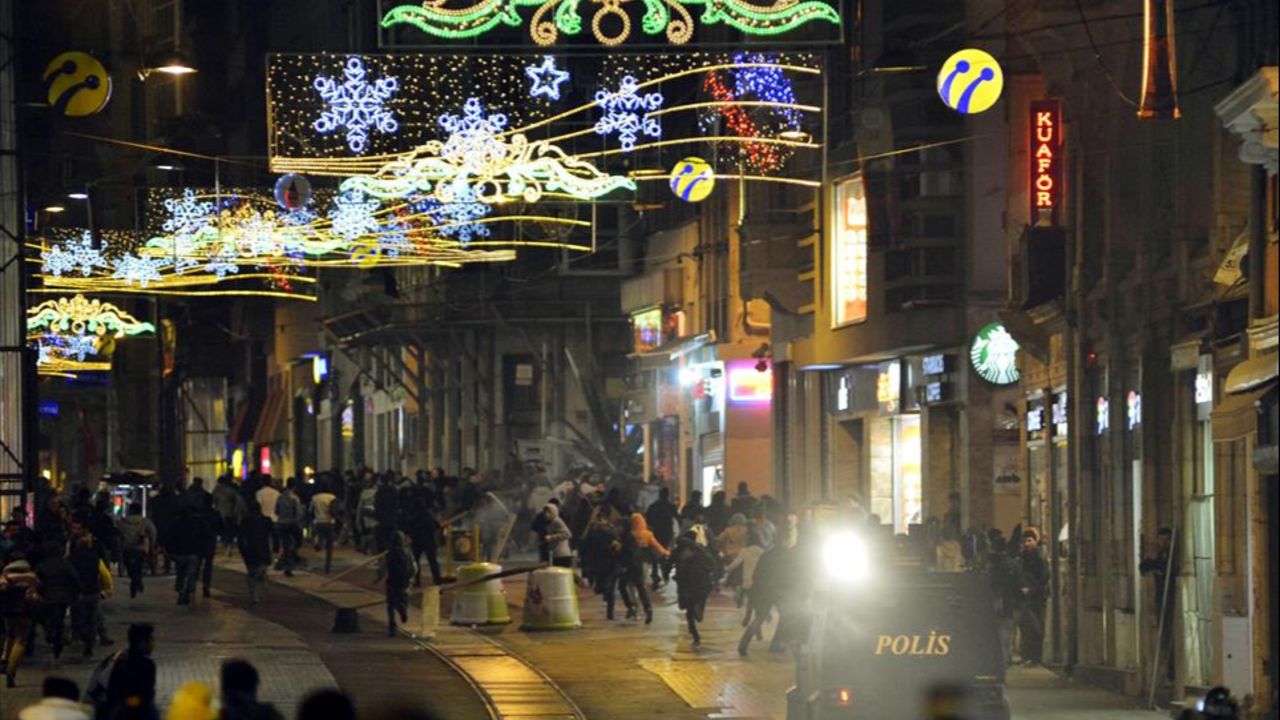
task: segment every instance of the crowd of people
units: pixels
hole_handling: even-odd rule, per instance
[[[590,469],[575,470],[554,482],[536,465],[490,476],[467,469],[453,477],[439,469],[410,476],[367,471],[326,472],[302,482],[252,473],[241,482],[225,475],[208,487],[202,479],[162,485],[143,504],[133,501],[120,517],[109,493],[79,488],[70,498],[48,493],[38,495],[33,524],[21,508],[0,538],[0,609],[6,637],[0,667],[12,687],[41,630],[55,660],[73,644],[88,659],[98,647],[111,645],[100,603],[114,592],[115,577],[127,577],[130,599],[146,592],[153,576],[173,574],[176,603],[184,607],[210,595],[215,558],[221,549],[242,556],[251,605],[263,599],[269,567],[288,576],[305,564],[301,548],[313,546],[312,570],[331,573],[334,547],[342,544],[381,559],[378,574],[385,584],[388,633],[407,620],[409,588],[423,583],[424,564],[434,585],[443,581],[437,554],[443,526],[478,527],[485,557],[495,560],[505,552],[536,552],[541,562],[574,569],[576,579],[601,597],[608,620],[614,621],[619,598],[627,620],[653,622],[653,593],[672,581],[692,644],[701,644],[699,625],[711,596],[724,590],[743,611],[739,653],[745,657],[771,617],[779,619],[769,648],[776,653],[804,635],[806,601],[814,582],[815,551],[805,519],[768,495],[757,497],[742,482],[733,496],[716,490],[705,505],[697,490],[679,507],[663,483],[600,477]],[[1040,662],[1049,572],[1036,528],[1017,528],[1009,541],[998,531],[964,533],[959,528],[958,497],[953,512],[920,526],[926,545],[925,561],[939,572],[981,571],[990,574],[1007,662],[1013,659],[1011,640],[1017,628],[1022,662]],[[853,497],[838,510],[843,522],[865,528],[867,534],[904,543]],[[131,629],[128,657],[150,641],[150,631],[136,642]]]

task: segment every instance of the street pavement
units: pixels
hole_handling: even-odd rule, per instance
[[[302,570],[292,579],[273,572],[271,589],[261,604],[250,608],[237,559],[221,558],[215,578],[215,598],[198,598],[193,608],[176,607],[169,579],[156,578],[137,601],[119,597],[106,604],[108,621],[119,650],[130,621],[156,624],[159,695],[162,708],[180,682],[196,678],[217,689],[217,668],[224,658],[243,657],[255,662],[263,676],[263,697],[291,717],[298,702],[311,689],[338,685],[352,695],[362,713],[390,705],[415,707],[447,720],[469,720],[487,717],[485,695],[500,700],[512,694],[515,673],[535,676],[515,694],[544,703],[563,693],[590,720],[718,720],[783,720],[786,690],[794,683],[790,656],[769,654],[760,642],[746,660],[735,653],[741,615],[727,594],[712,598],[703,625],[703,646],[693,648],[675,604],[673,585],[654,594],[655,621],[647,628],[641,620],[605,621],[602,601],[587,590],[578,591],[584,627],[562,632],[523,632],[518,629],[524,590],[523,576],[508,579],[505,586],[513,620],[509,626],[474,631],[445,625],[431,643],[405,635],[387,638],[382,607],[365,608],[359,634],[331,634],[334,605],[356,606],[377,598],[381,590],[371,567],[361,568],[334,582]],[[1008,692],[1016,720],[1155,720],[1168,715],[1136,708],[1136,701],[1075,683],[1044,668],[1010,670]],[[44,674],[66,674],[84,685],[94,664],[70,650],[55,664],[42,644],[19,678],[17,690],[0,689],[0,718],[15,718],[18,709],[36,700]],[[335,574],[366,558],[342,549],[335,556]],[[407,627],[417,633],[421,627],[421,611],[414,607]],[[489,702],[515,718],[518,705]],[[447,623],[452,596],[445,594],[441,619]]]

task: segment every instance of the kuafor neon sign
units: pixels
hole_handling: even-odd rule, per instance
[[[1048,99],[1030,103],[1029,129],[1030,143],[1030,220],[1032,225],[1057,225],[1061,194],[1062,134],[1060,102],[1055,99]]]

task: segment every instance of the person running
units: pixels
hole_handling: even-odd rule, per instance
[[[64,632],[66,615],[70,606],[79,597],[81,589],[77,573],[64,553],[64,548],[60,542],[50,542],[45,545],[42,556],[36,567],[42,601],[39,611],[39,621],[44,630],[45,639],[52,647],[55,660],[60,658],[64,645]]]
[[[130,599],[135,598],[144,591],[143,570],[147,557],[153,550],[156,544],[157,532],[155,525],[142,515],[142,505],[134,501],[128,507],[126,516],[119,521],[118,526],[123,562],[130,581]]]
[[[280,550],[280,539],[275,529],[275,525],[277,518],[277,504],[281,493],[275,486],[274,482],[270,475],[262,477],[262,485],[255,493],[255,498],[261,510],[262,515],[270,522],[271,549],[273,554]]]
[[[657,499],[648,508],[645,513],[645,520],[658,543],[665,547],[672,548],[678,512],[676,507],[669,499],[670,493],[668,487],[662,487],[659,491]],[[659,562],[655,557],[651,567],[651,576],[652,586],[655,591],[670,578],[670,562]]]
[[[412,559],[417,567],[413,583],[415,587],[422,587],[420,557],[425,555],[434,586],[442,583],[442,576],[437,556],[437,535],[439,531],[439,525],[434,513],[435,508],[434,495],[423,474],[401,492],[401,525],[409,536]]]
[[[320,491],[313,495],[310,504],[310,510],[314,525],[316,549],[324,551],[324,571],[326,575],[330,573],[331,569],[333,546],[337,535],[335,514],[337,498],[330,490],[327,483],[322,485]]]
[[[402,624],[407,622],[408,599],[407,594],[411,583],[417,572],[416,563],[410,554],[409,541],[403,532],[396,531],[389,540],[390,544],[386,552],[385,594],[388,624],[388,637],[395,637],[397,629],[396,622],[397,614]]]
[[[645,625],[651,624],[653,619],[652,606],[645,587],[644,563],[652,552],[663,558],[670,554],[668,549],[657,541],[652,531],[650,531],[643,515],[637,512],[630,514],[630,532],[624,537],[623,548],[623,574],[624,594],[630,590],[634,590],[645,612]]]
[[[691,531],[686,531],[679,536],[672,554],[677,586],[678,607],[685,612],[687,625],[695,647],[700,646],[701,637],[696,624],[702,620],[707,600],[711,593],[715,563],[706,547],[698,543],[696,534]]]
[[[32,625],[36,609],[39,603],[38,577],[21,552],[15,552],[0,574],[0,617],[4,622],[4,640],[0,659],[0,669],[6,676],[6,685],[11,688],[15,687],[18,670],[25,655],[28,636],[32,634]]]
[[[265,587],[267,570],[272,560],[270,543],[271,531],[270,521],[263,514],[259,505],[255,502],[249,502],[247,512],[238,537],[239,549],[246,568],[246,577],[251,605],[256,605],[259,601],[261,592]]]
[[[104,593],[108,592],[103,583],[103,575],[108,581],[112,578],[109,572],[103,573],[104,555],[102,548],[88,531],[75,525],[68,558],[76,574],[79,594],[70,607],[73,633],[83,644],[83,656],[87,658],[92,656],[98,636],[97,612]]]

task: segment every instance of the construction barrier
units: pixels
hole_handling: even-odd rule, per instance
[[[557,567],[537,569],[529,574],[523,610],[522,630],[564,630],[582,627],[573,570]]]
[[[511,622],[501,578],[493,578],[485,581],[468,584],[470,581],[502,572],[502,566],[489,563],[472,563],[458,567],[458,589],[454,596],[454,602],[450,622],[455,625],[492,625],[505,624]]]

